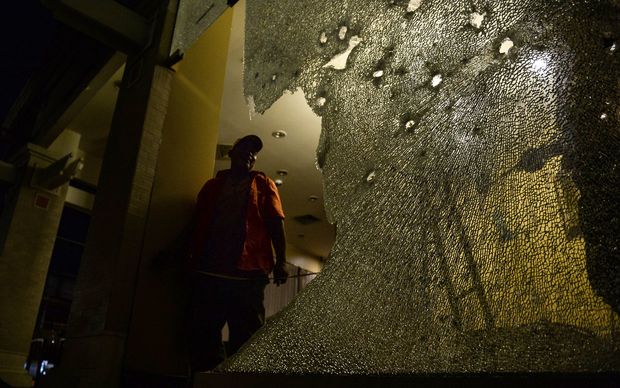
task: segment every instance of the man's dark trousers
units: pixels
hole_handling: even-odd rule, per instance
[[[265,312],[263,304],[264,294],[264,289],[268,281],[266,276],[241,280],[223,278],[197,273],[194,281],[190,313],[190,330],[189,347],[192,372],[206,371],[212,369],[224,360],[225,356],[229,356],[233,354],[264,324]],[[221,331],[225,323],[228,323],[229,333],[228,355],[224,350],[221,335]]]

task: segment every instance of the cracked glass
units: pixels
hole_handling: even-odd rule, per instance
[[[183,54],[226,10],[229,6],[227,0],[179,0],[177,11],[176,22],[174,29],[173,38],[170,51],[170,55],[179,54]]]
[[[219,368],[228,372],[360,374],[501,371],[585,371],[620,370],[620,244],[620,53],[619,1],[445,0],[351,0],[345,1],[247,0],[244,92],[255,112],[264,112],[287,90],[303,89],[308,103],[323,120],[316,161],[324,177],[326,207],[330,221],[337,224],[337,240],[322,273],[283,311],[258,332],[243,349]]]

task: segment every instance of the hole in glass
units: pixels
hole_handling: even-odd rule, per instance
[[[341,70],[346,68],[348,58],[354,48],[358,46],[362,40],[359,36],[354,36],[350,38],[348,48],[344,52],[336,54],[328,63],[323,66],[323,68],[332,68],[336,70]]]
[[[319,41],[321,44],[325,44],[328,40],[328,38],[325,32],[322,32],[320,36]]]
[[[473,12],[475,13],[470,14],[470,22],[469,20],[470,25],[477,29],[481,28],[486,15],[486,13],[481,14],[477,12]]]
[[[501,44],[499,49],[499,53],[501,54],[508,55],[509,51],[514,47],[514,43],[510,38],[506,38]]]
[[[407,12],[409,13],[413,12],[419,8],[421,6],[422,0],[410,0],[407,7]]]

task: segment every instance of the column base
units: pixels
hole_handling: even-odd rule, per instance
[[[418,388],[489,387],[518,388],[531,387],[562,388],[617,387],[620,376],[619,372],[595,373],[471,373],[391,375],[300,375],[245,373],[227,373],[208,372],[195,374],[193,388],[265,388],[269,387],[322,388]]]

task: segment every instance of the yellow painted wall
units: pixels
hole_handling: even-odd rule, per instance
[[[223,92],[226,63],[232,18],[232,10],[228,9],[218,20],[187,52],[175,75],[168,112],[163,132],[163,138],[158,165],[156,194],[164,194],[177,198],[182,197],[193,202],[197,193],[204,181],[211,177],[215,161],[215,152],[218,134],[221,99]]]
[[[226,63],[232,18],[232,9],[228,9],[186,53],[184,60],[179,64],[173,82],[157,167],[155,185],[153,190],[142,260],[140,276],[125,361],[125,369],[130,372],[144,372],[160,375],[184,375],[187,370],[184,336],[186,334],[184,316],[187,300],[187,284],[181,275],[180,264],[173,261],[154,264],[153,259],[160,251],[168,246],[189,220],[197,193],[205,181],[211,177],[214,169],[221,99],[223,91]]]
[[[506,176],[502,183],[494,186],[478,206],[470,206],[463,216],[473,227],[469,233],[475,236],[470,243],[495,328],[512,328],[543,323],[570,326],[589,331],[603,338],[611,339],[617,317],[603,299],[595,294],[587,276],[587,257],[583,236],[577,235],[570,238],[568,231],[571,225],[579,226],[577,203],[580,192],[571,180],[561,180],[561,157],[557,156],[549,160],[543,168],[535,172],[514,172]],[[455,303],[460,309],[464,327],[469,330],[483,330],[484,326],[481,304],[475,293],[469,293]],[[497,214],[502,214],[506,224],[510,226],[512,236],[502,239],[498,233]],[[467,284],[468,271],[454,271],[454,282]],[[513,199],[505,202],[506,193],[512,193]]]

